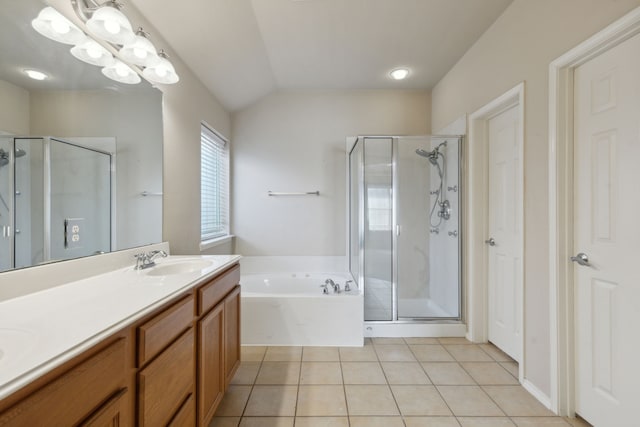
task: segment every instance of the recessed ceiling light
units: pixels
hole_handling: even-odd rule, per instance
[[[406,78],[409,74],[409,70],[405,68],[398,68],[391,71],[390,74],[391,77],[396,80],[402,80]]]
[[[49,76],[44,73],[35,70],[27,69],[23,71],[29,76],[27,77],[29,77],[35,80],[44,80],[48,78],[48,77]]]

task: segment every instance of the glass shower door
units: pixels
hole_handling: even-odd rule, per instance
[[[0,271],[11,269],[13,266],[13,252],[12,223],[13,209],[12,207],[13,199],[12,195],[13,191],[13,180],[12,167],[10,163],[11,157],[10,153],[13,149],[13,138],[5,137],[0,137],[0,227],[2,231],[0,242]]]
[[[398,138],[396,145],[396,210],[399,232],[396,238],[398,319],[456,319],[460,318],[459,229],[460,212],[459,193],[459,159],[460,139],[456,137],[445,138],[439,137]]]
[[[44,202],[45,198],[44,187],[44,142],[42,138],[15,138],[15,145],[16,154],[15,159],[15,234],[14,241],[15,263],[14,267],[19,268],[37,265],[45,260],[45,242],[44,227],[45,217]]]
[[[363,189],[364,201],[364,247],[365,321],[389,321],[394,320],[393,281],[393,209],[392,138],[368,138],[364,137],[364,185]]]

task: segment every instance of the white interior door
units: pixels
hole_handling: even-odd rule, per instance
[[[596,427],[628,427],[638,425],[637,407],[640,402],[640,367],[639,363],[640,343],[638,328],[640,321],[640,223],[638,219],[640,207],[640,35],[631,39],[578,67],[574,76],[574,167],[574,251],[588,257],[589,266],[576,263],[574,271],[576,382],[576,411]]]
[[[521,327],[520,323],[521,313],[521,263],[522,231],[521,208],[522,192],[520,174],[520,125],[519,106],[515,105],[490,119],[487,124],[489,148],[489,203],[488,216],[489,220],[487,241],[488,247],[488,339],[515,360],[520,361]]]

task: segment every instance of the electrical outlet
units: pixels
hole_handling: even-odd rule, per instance
[[[82,247],[82,242],[81,235],[83,230],[84,218],[68,218],[64,220],[64,230],[65,240],[64,245],[66,249],[74,249]]]

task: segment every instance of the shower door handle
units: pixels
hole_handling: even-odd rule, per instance
[[[484,240],[486,241],[484,242],[490,246],[496,246],[496,242],[494,238],[489,238],[488,240]]]

